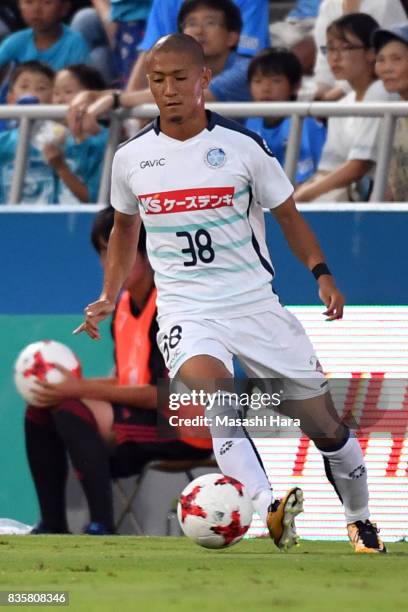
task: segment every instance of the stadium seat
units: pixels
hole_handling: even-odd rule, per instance
[[[194,480],[193,470],[200,468],[217,468],[217,464],[214,458],[210,457],[205,459],[197,460],[156,460],[151,462],[146,465],[140,474],[134,477],[134,483],[129,492],[126,489],[121,479],[114,480],[114,490],[120,503],[121,507],[117,520],[115,522],[115,530],[118,531],[126,517],[129,516],[129,520],[133,527],[137,535],[143,535],[143,531],[137,519],[133,503],[140,487],[143,481],[151,470],[167,473],[184,473],[188,482]],[[170,507],[169,512],[174,511]]]

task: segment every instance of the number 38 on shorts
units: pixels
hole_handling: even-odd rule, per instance
[[[169,332],[159,333],[158,338],[158,343],[165,360],[167,367],[170,367],[171,362],[177,355],[174,354],[174,350],[176,349],[180,342],[182,337],[182,329],[181,325],[176,324],[170,328]]]

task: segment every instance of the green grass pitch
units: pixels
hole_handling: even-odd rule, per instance
[[[215,552],[201,548],[185,538],[61,536],[0,536],[0,590],[69,590],[70,604],[64,610],[122,612],[126,611],[181,612],[210,611],[235,612],[259,610],[279,611],[290,610],[317,612],[351,611],[370,612],[407,609],[408,595],[407,565],[408,557],[408,544],[390,544],[388,555],[355,555],[347,542],[302,542],[300,546],[287,553],[279,552],[268,539],[245,540],[230,549]]]

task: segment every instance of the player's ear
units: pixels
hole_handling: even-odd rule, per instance
[[[210,68],[204,67],[202,72],[201,79],[201,84],[203,89],[207,89],[210,83],[212,76],[212,72]]]

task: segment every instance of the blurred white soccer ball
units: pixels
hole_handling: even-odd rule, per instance
[[[34,382],[36,380],[57,383],[63,381],[63,374],[56,368],[54,364],[60,365],[71,371],[75,375],[81,377],[81,368],[79,360],[71,349],[62,343],[51,340],[43,340],[28,345],[21,351],[16,360],[14,368],[14,379],[16,387],[21,396],[31,405],[35,405],[35,395],[33,394]]]
[[[241,540],[249,528],[251,523],[253,511],[252,503],[242,484],[235,479],[219,474],[206,474],[192,481],[183,491],[180,497],[177,510],[179,522],[184,534],[203,547],[217,549],[232,546]]]

